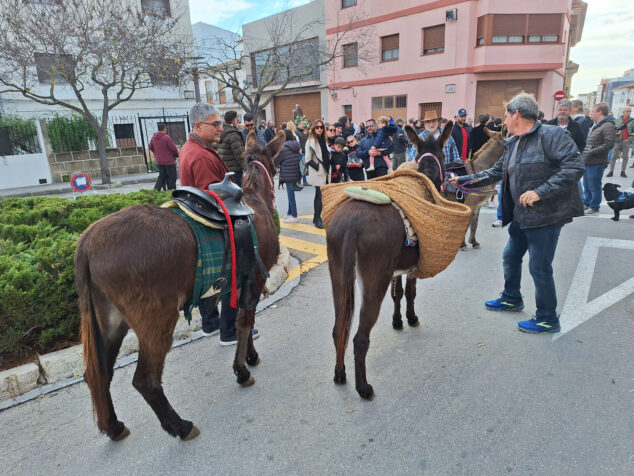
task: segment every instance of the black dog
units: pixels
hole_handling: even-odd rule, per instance
[[[619,211],[634,208],[634,193],[622,192],[619,191],[620,185],[610,183],[606,183],[603,187],[604,196],[610,208],[614,209],[614,216],[611,220],[619,221]]]

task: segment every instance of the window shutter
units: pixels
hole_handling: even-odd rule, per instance
[[[424,51],[433,50],[440,48],[444,49],[445,37],[445,25],[444,24],[435,26],[432,27],[424,28],[423,32],[424,36],[423,41],[423,47]]]
[[[500,36],[523,35],[525,34],[525,29],[526,15],[522,14],[495,14],[493,17],[493,21],[492,36]]]
[[[395,35],[386,36],[381,38],[381,47],[382,51],[385,50],[398,49],[399,47],[399,34],[395,34]]]
[[[528,35],[555,35],[560,36],[561,30],[561,14],[530,14],[528,21]]]

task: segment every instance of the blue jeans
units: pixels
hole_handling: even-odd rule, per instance
[[[584,205],[589,207],[593,210],[597,211],[599,210],[602,197],[602,176],[607,164],[600,165],[585,165],[585,172],[583,178],[583,186],[584,190],[583,201]]]
[[[497,196],[498,200],[497,213],[497,220],[502,221],[502,216],[503,218],[502,211],[502,205],[503,185],[503,181],[500,181],[499,184],[498,192]]]
[[[535,288],[536,308],[536,316],[539,320],[552,321],[558,321],[556,310],[557,305],[556,290],[553,276],[552,263],[562,225],[556,225],[522,230],[514,220],[509,227],[509,239],[503,253],[503,264],[505,287],[501,297],[513,303],[522,303],[522,296],[520,292],[523,257],[528,250],[529,256],[529,270],[533,278]]]
[[[238,309],[231,308],[230,303],[231,293],[227,292],[221,299],[222,307],[220,313],[216,301],[216,297],[207,298],[200,300],[198,307],[202,317],[204,327],[216,328],[219,324],[221,340],[231,340],[236,337],[235,325]]]
[[[297,213],[297,209],[295,195],[295,183],[286,182],[285,187],[287,192],[288,202],[288,210],[287,214],[288,214],[296,218],[298,214]]]

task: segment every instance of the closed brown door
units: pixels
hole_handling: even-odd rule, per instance
[[[475,118],[482,114],[489,114],[498,117],[503,117],[505,109],[503,104],[508,101],[521,92],[533,93],[539,102],[539,79],[528,79],[526,80],[511,80],[477,81],[476,97]]]
[[[277,126],[293,119],[293,114],[296,104],[299,105],[303,113],[310,122],[321,118],[321,96],[319,92],[309,93],[291,95],[275,96],[274,101],[274,120]]]

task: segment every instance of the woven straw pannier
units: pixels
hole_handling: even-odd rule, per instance
[[[424,175],[416,171],[407,169],[399,169],[392,174],[367,181],[326,185],[322,187],[322,219],[326,229],[340,205],[350,199],[343,191],[351,185],[364,187],[387,194],[404,212],[411,223],[418,237],[419,249],[419,259],[416,267],[408,274],[419,279],[432,277],[445,269],[454,259],[464,238],[471,214],[471,209],[466,205],[445,199],[435,188],[432,182]]]

